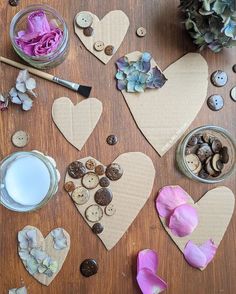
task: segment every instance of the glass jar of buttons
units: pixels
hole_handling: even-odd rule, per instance
[[[191,179],[208,184],[221,182],[230,176],[236,170],[236,144],[231,134],[226,130],[220,127],[208,125],[194,129],[182,139],[178,146],[176,153],[176,160],[179,168],[182,173]]]

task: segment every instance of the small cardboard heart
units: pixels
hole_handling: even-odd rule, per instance
[[[93,35],[89,37],[84,35],[83,30],[76,25],[76,22],[74,22],[74,27],[76,35],[80,38],[81,41],[88,50],[106,65],[112,57],[105,54],[104,50],[99,52],[94,49],[95,42],[100,41],[104,42],[105,47],[109,45],[114,46],[114,54],[118,50],[128,30],[129,26],[129,19],[127,15],[123,11],[119,10],[114,10],[105,15],[101,20],[95,15],[88,11],[84,12],[91,14],[93,18],[93,22],[91,26],[94,30]]]
[[[33,275],[32,276],[39,282],[44,285],[48,286],[55,278],[60,271],[64,263],[68,253],[70,249],[70,235],[63,229],[62,229],[64,234],[66,238],[67,247],[59,250],[54,248],[54,241],[50,231],[45,240],[40,230],[35,227],[27,225],[23,230],[25,230],[32,229],[36,231],[37,239],[37,245],[36,247],[41,249],[46,252],[46,254],[52,258],[52,260],[56,261],[58,265],[57,271],[50,277],[44,274],[37,273]],[[18,248],[18,252],[19,250],[21,248]],[[23,265],[24,263],[22,259]]]
[[[143,153],[137,152],[123,153],[113,161],[119,164],[124,170],[123,176],[117,181],[111,181],[109,188],[112,191],[113,197],[111,204],[113,204],[116,210],[115,214],[111,216],[107,216],[105,212],[103,212],[103,216],[100,222],[101,222],[104,228],[103,232],[98,235],[107,249],[108,250],[113,248],[121,238],[138,214],[146,202],[152,190],[155,174],[155,170],[151,159]],[[86,209],[91,205],[96,204],[94,197],[95,192],[102,187],[98,186],[94,189],[89,191],[90,195],[89,201],[82,205],[75,204],[79,212],[90,227],[94,225],[86,219],[85,214]],[[68,172],[65,179],[65,182],[73,181],[76,187],[82,186],[81,179],[74,179],[70,177]],[[85,164],[88,159],[92,159],[92,156],[78,160]],[[94,159],[98,165],[102,164],[98,160]],[[73,193],[69,193],[70,197]]]
[[[195,118],[203,104],[207,95],[208,79],[208,66],[204,58],[199,53],[189,53],[178,60],[167,68],[164,72],[164,74],[168,80],[162,88],[157,90],[149,89],[142,93],[129,93],[123,90],[122,93],[137,124],[142,133],[157,152],[162,156],[174,145],[190,125]],[[134,52],[126,55],[130,61],[136,61],[141,57],[141,52]],[[157,66],[156,62],[152,60],[152,67]]]
[[[174,236],[166,224],[166,218],[160,217],[162,224],[167,232],[183,254],[185,246],[189,240],[198,245],[204,244],[207,240],[212,239],[217,247],[219,246],[221,241],[223,238],[229,224],[234,211],[235,199],[233,192],[229,188],[222,186],[213,189],[207,192],[198,202],[194,203],[193,199],[189,196],[188,203],[197,209],[199,223],[197,227],[193,232],[193,233],[185,237]]]
[[[102,103],[95,98],[90,98],[82,101],[75,105],[71,101],[69,98],[63,97],[55,100],[52,107],[52,117],[54,122],[65,138],[74,146],[80,151],[84,145],[96,126],[99,120],[102,113]]]

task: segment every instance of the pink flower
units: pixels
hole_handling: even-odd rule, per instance
[[[35,56],[42,56],[46,55],[50,53],[56,49],[60,43],[63,35],[61,30],[57,28],[48,33],[44,34],[37,44],[35,44],[34,49],[33,51]]]
[[[150,249],[146,249],[139,252],[137,260],[137,281],[141,290],[143,294],[156,294],[160,293],[166,289],[167,288],[167,284],[159,277],[158,277],[156,273],[158,268],[158,257],[156,252]]]
[[[196,268],[203,269],[208,265],[214,257],[217,250],[217,247],[212,240],[208,240],[203,244],[199,246],[198,246],[191,241],[189,241],[186,245],[184,249],[184,256],[187,262],[192,266]]]
[[[57,49],[62,39],[63,35],[63,31],[59,28],[49,23],[46,14],[42,10],[31,13],[28,17],[27,24],[27,31],[19,31],[17,36],[15,40],[17,44],[22,50],[26,54],[32,56],[44,56],[52,52]]]

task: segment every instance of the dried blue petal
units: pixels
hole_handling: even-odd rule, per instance
[[[132,82],[128,82],[127,85],[127,92],[135,92],[135,82],[131,81]]]
[[[152,58],[151,54],[149,52],[145,52],[142,54],[141,61],[146,62],[150,62]]]
[[[125,80],[117,80],[117,86],[118,90],[122,91],[122,90],[126,89],[127,83],[127,81]]]
[[[147,83],[147,87],[150,88],[160,88],[164,85],[167,80],[163,73],[159,70],[157,66],[150,71],[149,79],[148,77]]]
[[[119,70],[123,71],[125,68],[129,66],[128,58],[126,56],[119,58],[116,62],[116,64]]]
[[[118,70],[116,76],[115,76],[117,80],[124,80],[125,78],[125,73],[124,75],[123,71]]]

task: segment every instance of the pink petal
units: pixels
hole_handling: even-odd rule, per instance
[[[182,237],[186,236],[190,234],[194,231],[198,224],[198,216],[197,211],[195,208],[188,204],[185,204],[178,206],[173,212],[170,217],[168,226],[173,234],[177,236]]]
[[[44,11],[40,10],[32,12],[28,17],[27,28],[27,33],[37,33],[42,34],[50,32],[51,29],[46,15]]]
[[[141,290],[143,294],[156,294],[160,293],[166,289],[167,288],[167,284],[161,279],[152,272],[151,270],[143,268],[143,269],[138,272],[137,277],[137,281]]]
[[[216,252],[217,248],[213,241],[211,240],[206,241],[203,245],[199,246],[195,244],[190,240],[186,245],[184,249],[184,256],[187,262],[192,266],[196,268],[204,269],[213,258]]]
[[[153,272],[155,274],[156,274],[158,267],[158,257],[156,252],[150,249],[146,249],[141,251],[140,251],[138,255],[137,262],[137,272],[138,272],[144,268],[146,268]]]
[[[180,205],[184,204],[188,201],[189,197],[189,195],[179,186],[166,186],[159,190],[158,196],[156,200],[156,208],[160,216],[164,217],[168,217],[172,212],[174,209]]]
[[[209,240],[205,242],[205,243],[200,246],[199,247],[201,251],[205,254],[207,263],[206,262],[206,267],[210,261],[211,262],[215,255],[217,250],[217,246],[214,244],[213,240]]]

